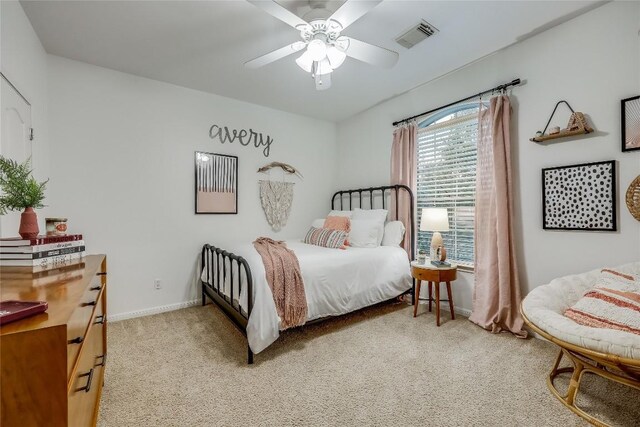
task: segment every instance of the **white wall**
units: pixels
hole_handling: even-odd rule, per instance
[[[89,252],[108,254],[110,284],[109,297],[110,313],[114,315],[192,300],[199,296],[195,275],[196,261],[203,243],[212,243],[224,247],[238,241],[250,241],[261,235],[276,236],[280,239],[303,235],[313,219],[328,213],[334,182],[337,151],[335,124],[283,112],[49,55],[49,85],[51,137],[56,149],[52,152],[52,179],[55,183],[56,215],[69,217],[69,231],[84,233]],[[194,153],[195,149],[239,156],[239,215],[194,215]],[[265,175],[256,173],[258,167],[272,161],[283,161],[297,167],[305,177],[302,181],[296,180],[294,202],[288,225],[277,235],[270,230],[259,202],[258,183]],[[211,124],[226,125],[236,129],[249,128],[266,133],[275,139],[268,158],[264,157],[261,149],[225,144],[209,139],[208,132]],[[155,290],[153,284],[155,278],[162,279],[163,289]],[[280,180],[283,174],[273,171],[272,178]]]
[[[524,293],[559,276],[580,272],[606,265],[615,265],[640,259],[640,223],[632,218],[624,203],[624,193],[631,180],[640,173],[640,151],[622,153],[620,147],[620,99],[640,94],[640,2],[614,2],[599,8],[409,92],[385,102],[338,124],[339,167],[338,186],[345,187],[389,182],[389,161],[393,121],[436,107],[517,77],[527,82],[513,90],[514,117],[512,130],[513,162],[515,178],[517,240],[521,281]],[[613,159],[619,168],[618,201],[619,212],[618,231],[608,233],[543,231],[541,207],[541,168]],[[592,136],[544,146],[528,141],[538,130],[542,130],[555,103],[564,98],[578,111],[585,112],[598,132]],[[471,309],[473,278],[472,274],[463,274],[454,286],[456,305],[464,309]],[[570,114],[561,109],[554,124],[564,127]]]
[[[50,145],[48,135],[48,106],[46,54],[42,45],[18,1],[0,1],[0,70],[17,88],[31,104],[32,126],[35,131],[35,138],[33,144],[32,165],[36,179],[45,180],[49,175],[49,159]],[[20,212],[12,212],[0,218],[0,237],[17,236]],[[40,229],[44,232],[44,219],[50,209],[46,208],[38,211]],[[44,203],[51,206],[53,202],[51,194],[51,183]]]

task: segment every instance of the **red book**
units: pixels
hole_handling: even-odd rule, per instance
[[[46,311],[48,307],[47,302],[39,301],[35,301],[31,302],[27,301],[8,300],[0,302],[0,325],[15,321],[20,319],[38,314]]]
[[[56,243],[68,242],[73,241],[82,240],[83,238],[82,234],[69,234],[71,235],[57,236],[53,236],[41,235],[35,238],[31,239],[23,239],[19,237],[11,238],[6,238],[0,239],[0,247],[32,246]]]

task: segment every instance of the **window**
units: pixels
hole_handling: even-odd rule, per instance
[[[417,179],[417,202],[418,212],[425,207],[439,207],[448,209],[450,231],[442,233],[447,253],[447,258],[463,266],[473,266],[474,258],[474,227],[475,193],[478,123],[478,103],[458,105],[435,114],[420,123],[418,132]],[[428,250],[433,232],[418,231],[418,248]]]

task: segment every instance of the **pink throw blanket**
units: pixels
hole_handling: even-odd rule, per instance
[[[265,269],[267,281],[272,292],[277,312],[281,320],[280,330],[302,325],[306,322],[308,309],[303,281],[298,260],[294,252],[288,249],[284,241],[276,241],[265,237],[261,237],[252,242],[255,248],[262,258]]]

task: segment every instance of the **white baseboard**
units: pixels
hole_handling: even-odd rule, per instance
[[[471,310],[460,307],[454,306],[454,312],[463,316],[468,317],[471,315]]]
[[[110,322],[114,322],[140,317],[146,316],[177,310],[194,306],[200,304],[201,300],[193,300],[177,303],[145,309],[133,311],[125,313],[116,314],[107,316],[107,320]]]
[[[463,316],[468,317],[470,316],[471,312],[471,310],[462,307],[456,306],[454,306],[454,312]],[[440,307],[442,311],[445,311],[449,312],[449,308],[448,303],[444,302],[443,304],[442,301]],[[421,300],[419,304],[423,304],[427,305],[429,301],[425,301]],[[410,303],[410,299],[408,299],[409,304]]]

